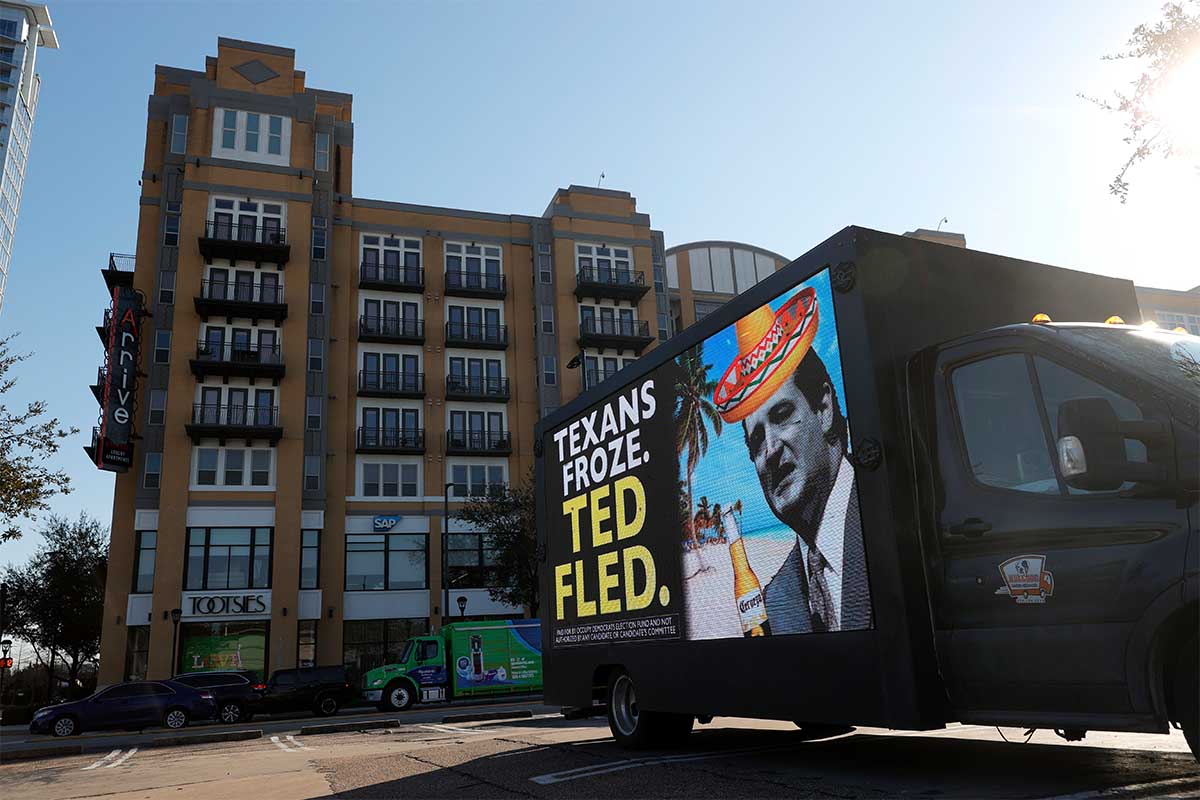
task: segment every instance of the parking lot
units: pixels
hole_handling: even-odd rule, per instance
[[[237,727],[263,730],[263,736],[245,741],[173,747],[152,747],[156,733],[79,737],[95,749],[82,755],[16,762],[0,766],[0,776],[8,796],[52,800],[81,797],[144,798],[270,798],[601,797],[715,797],[808,796],[851,798],[914,796],[1025,798],[1056,797],[1200,797],[1200,776],[1181,735],[1090,734],[1084,742],[1066,743],[1041,730],[1026,745],[1021,731],[965,725],[928,733],[861,730],[826,740],[810,740],[788,723],[724,719],[697,728],[685,749],[630,753],[615,746],[602,719],[568,721],[544,706],[512,704],[507,710],[534,714],[529,718],[473,722],[441,722],[447,711],[419,710],[400,715],[400,727],[305,736],[298,732],[309,720]],[[348,716],[338,721],[373,719]]]

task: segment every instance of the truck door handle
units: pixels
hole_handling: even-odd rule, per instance
[[[975,517],[968,517],[962,522],[952,526],[948,529],[948,533],[952,535],[971,537],[981,536],[991,530],[991,524]]]

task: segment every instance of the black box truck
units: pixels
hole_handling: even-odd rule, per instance
[[[1165,733],[1174,723],[1197,751],[1198,551],[1200,337],[1133,325],[1140,317],[1132,283],[851,226],[540,422],[535,445],[546,699],[569,708],[605,709],[616,741],[631,747],[669,743],[712,715],[791,720],[802,726],[861,725],[922,731],[954,722],[1049,728],[1075,739],[1090,729]]]

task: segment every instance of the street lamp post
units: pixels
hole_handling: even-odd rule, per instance
[[[179,626],[182,614],[181,608],[171,609],[170,616],[173,626],[172,651],[171,677],[175,676],[177,671],[178,659],[177,647]]]
[[[465,609],[469,599],[465,596],[459,595],[456,600],[460,613],[460,618],[465,618]]]
[[[0,653],[5,658],[7,658],[12,645],[12,639],[3,639],[0,643]],[[6,668],[0,668],[0,707],[2,707],[3,701],[3,691],[4,679],[5,673],[9,670]]]
[[[450,489],[454,488],[454,483],[449,482],[444,485],[444,502],[442,531],[441,554],[443,601],[441,606],[444,626],[445,618],[449,616],[448,555],[449,516],[448,507]]]

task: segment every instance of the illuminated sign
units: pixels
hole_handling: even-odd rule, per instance
[[[131,468],[133,459],[134,418],[138,380],[138,362],[141,344],[140,323],[145,313],[140,293],[130,287],[115,287],[107,324],[106,365],[101,393],[102,403],[99,428],[91,451],[98,468],[109,471],[124,472]]]

